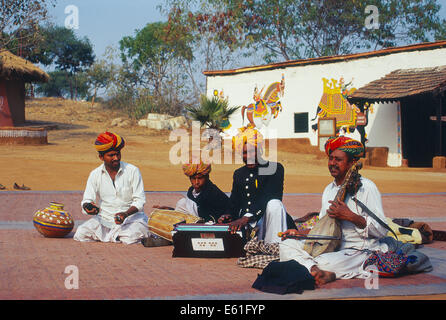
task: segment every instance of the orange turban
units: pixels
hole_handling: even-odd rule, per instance
[[[263,137],[261,133],[255,129],[249,126],[246,127],[238,128],[239,132],[236,136],[233,137],[233,149],[239,151],[243,150],[244,143],[245,144],[250,145],[256,148],[258,147],[262,148],[263,141]]]
[[[205,164],[201,160],[199,164],[194,163],[186,164],[185,163],[182,167],[183,171],[185,175],[190,177],[196,175],[208,175],[211,171],[211,164]]]
[[[348,137],[342,136],[337,137],[333,137],[329,138],[325,144],[325,151],[327,155],[330,155],[334,150],[338,149],[347,153],[351,155],[355,158],[359,158],[364,155],[364,147],[362,143]]]
[[[125,142],[123,138],[120,136],[116,134],[109,132],[105,132],[100,134],[97,138],[95,142],[95,147],[98,152],[105,153],[112,150],[120,150],[125,146]]]

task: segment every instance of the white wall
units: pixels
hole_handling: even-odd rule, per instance
[[[342,62],[296,66],[279,69],[252,72],[222,76],[208,76],[207,83],[207,95],[212,95],[214,90],[223,91],[225,96],[228,97],[230,105],[247,105],[254,102],[253,98],[253,90],[257,84],[259,91],[263,87],[267,88],[272,82],[280,82],[283,73],[285,78],[285,87],[284,96],[280,99],[283,110],[276,119],[272,119],[267,128],[277,130],[277,138],[309,138],[313,145],[317,145],[317,133],[310,128],[317,120],[309,123],[309,133],[294,133],[294,113],[303,112],[309,112],[309,120],[315,117],[317,108],[323,92],[323,85],[322,78],[339,80],[343,76],[345,83],[352,81],[352,86],[358,89],[372,81],[376,80],[397,69],[419,68],[446,65],[446,48],[440,49],[395,53],[383,56],[364,58]],[[367,146],[376,147],[389,146],[388,166],[401,166],[401,155],[398,145],[398,106],[395,102],[390,104],[375,104],[373,113],[369,113],[369,122],[365,129],[368,136]],[[248,123],[247,119],[242,123],[241,110],[230,118],[232,128],[236,129]],[[360,136],[355,131],[356,139]]]

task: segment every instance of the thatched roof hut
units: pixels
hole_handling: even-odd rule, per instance
[[[20,127],[25,125],[25,83],[30,82],[47,82],[50,76],[45,72],[30,62],[5,50],[0,50],[0,140],[2,140],[2,130],[11,130],[15,127]],[[11,134],[7,132],[6,134]]]
[[[17,79],[21,79],[25,82],[47,82],[49,79],[49,75],[45,72],[30,62],[22,58],[17,56],[6,50],[0,50],[0,77],[8,80]]]

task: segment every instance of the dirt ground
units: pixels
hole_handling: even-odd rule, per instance
[[[138,126],[134,120],[130,126],[122,127],[111,126],[112,119],[125,116],[116,111],[108,110],[99,105],[92,107],[90,103],[51,98],[32,99],[26,101],[26,119],[29,125],[38,125],[43,123],[55,127],[48,131],[48,145],[33,146],[29,145],[1,145],[0,162],[0,182],[10,191],[15,182],[29,187],[33,190],[83,190],[90,170],[101,164],[93,145],[96,135],[105,130],[116,132],[125,138],[126,146],[122,152],[122,160],[138,166],[142,173],[146,191],[183,191],[189,186],[189,181],[182,173],[180,164],[172,164],[169,158],[169,152],[180,141],[176,136],[174,141],[169,140],[170,131],[158,131]],[[278,149],[277,158],[285,167],[285,180],[284,193],[321,193],[323,189],[331,180],[327,170],[326,157],[315,148],[301,143],[293,145],[289,143]],[[374,181],[382,193],[411,193],[446,192],[446,170],[435,171],[431,168],[387,168],[367,166],[360,171],[362,175]],[[230,192],[232,179],[232,172],[242,164],[215,164],[212,169],[211,178],[223,191]]]

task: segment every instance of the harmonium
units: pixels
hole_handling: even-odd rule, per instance
[[[229,231],[229,224],[212,224],[214,225],[195,223],[191,224],[185,223],[180,223],[175,225],[172,234],[173,245],[174,247],[172,255],[174,257],[218,258],[228,258],[241,257],[245,256],[244,246],[246,243],[246,237],[244,232],[237,232],[233,234]]]

